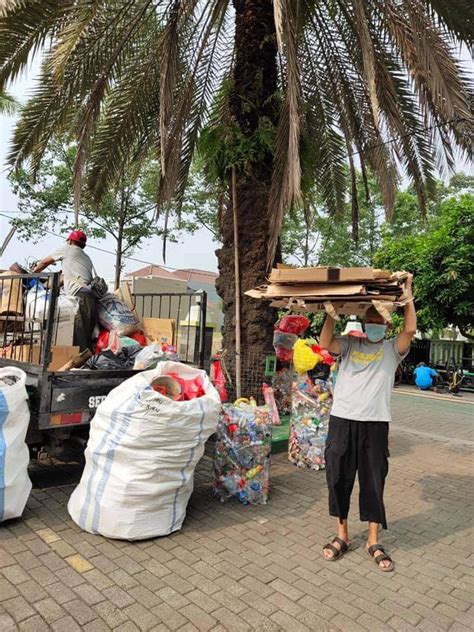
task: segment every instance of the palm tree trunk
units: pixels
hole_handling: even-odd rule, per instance
[[[243,135],[251,137],[262,122],[263,117],[277,125],[278,109],[273,98],[277,90],[277,52],[272,0],[234,0],[236,19],[235,49],[236,53],[233,81],[233,91],[230,98],[230,110]],[[250,174],[236,173],[241,289],[242,293],[264,282],[267,275],[266,265],[270,224],[269,201],[273,156],[270,150],[258,163],[254,163]],[[261,302],[242,296],[240,309],[242,358],[242,395],[259,395],[266,355],[272,352],[272,333],[276,315],[275,310]],[[217,290],[223,301],[224,314],[223,347],[227,349],[231,373],[235,367],[231,360],[235,357],[235,322],[234,245],[232,195],[228,195],[229,201],[221,216],[222,248],[217,251],[220,275],[217,284]]]

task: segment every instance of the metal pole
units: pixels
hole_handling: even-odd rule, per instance
[[[16,227],[13,227],[9,232],[6,238],[3,243],[0,247],[0,256],[2,256],[11,240],[13,237],[17,229]]]
[[[207,292],[203,291],[201,294],[200,317],[199,345],[199,368],[204,370],[205,360],[205,333],[207,314]]]
[[[232,196],[233,218],[234,246],[234,263],[235,285],[235,342],[236,364],[236,392],[237,398],[241,398],[241,292],[240,279],[239,248],[238,221],[237,196],[236,173],[234,165],[232,168]]]
[[[55,325],[56,307],[60,289],[60,272],[55,272],[52,278],[52,285],[49,303],[49,310],[47,311],[46,332],[44,341],[42,361],[43,365],[43,371],[47,371],[51,358],[51,348],[53,340],[53,336]]]

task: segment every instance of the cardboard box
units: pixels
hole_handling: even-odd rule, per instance
[[[1,277],[16,275],[16,273],[11,271],[7,271],[0,274],[0,291],[1,295],[0,300],[0,313],[7,314],[12,314],[23,315],[23,297],[22,280],[2,278]]]
[[[334,283],[352,281],[372,281],[378,279],[386,279],[390,278],[390,272],[382,270],[376,270],[368,267],[346,268],[339,268],[324,266],[323,267],[305,268],[277,268],[272,270],[270,277],[270,283]]]
[[[332,301],[332,305],[336,308],[339,315],[352,315],[360,317],[364,316],[368,308],[373,305],[373,301],[357,302],[358,301],[346,302],[342,302]],[[302,305],[298,305],[292,304],[291,309],[292,312],[303,313],[314,313],[326,311],[324,303],[316,303],[305,303]],[[280,309],[288,309],[288,301],[278,300],[271,302],[271,306]],[[393,304],[388,303],[386,307],[390,313],[394,308]]]
[[[136,313],[135,306],[132,294],[130,290],[130,285],[126,282],[122,282],[119,288],[114,292],[117,297],[125,303],[134,314]]]
[[[173,345],[175,344],[176,320],[174,319],[148,318],[143,318],[142,321],[143,329],[145,334],[149,339],[160,343],[163,342]]]
[[[2,357],[22,362],[39,363],[41,354],[41,349],[40,345],[17,345],[12,347],[8,347],[2,350]],[[62,367],[70,358],[79,353],[79,346],[54,346],[52,349],[52,355],[50,363],[48,367],[48,371],[55,371]]]
[[[276,284],[269,285],[265,294],[267,298],[288,296],[295,297],[323,297],[335,295],[340,296],[352,296],[365,294],[365,287],[361,284],[352,284],[348,285],[334,284],[321,284],[317,285],[309,284],[293,285],[290,288],[288,285]]]
[[[59,310],[55,321],[53,335],[53,342],[54,346],[69,347],[73,345],[74,333],[75,314],[70,311],[62,310],[64,311]]]

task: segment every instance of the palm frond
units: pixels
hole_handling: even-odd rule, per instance
[[[178,214],[199,131],[203,125],[214,95],[229,68],[232,50],[229,46],[226,13],[229,0],[212,0],[208,5],[208,14],[205,20],[206,28],[200,35],[196,46],[189,48],[193,51],[187,63],[188,69],[184,75],[184,81],[175,100],[175,110],[169,126],[168,137],[169,141],[165,149],[166,153],[164,160],[167,165],[167,176],[160,179],[158,194],[158,206],[162,207],[170,203],[173,197],[176,201]]]
[[[56,32],[74,4],[73,0],[31,0],[27,2],[8,3],[0,15],[0,90],[4,89],[7,82],[13,82],[27,67],[30,58],[40,51],[49,37]]]
[[[469,85],[451,51],[447,43],[436,29],[433,29],[422,0],[411,1],[405,0],[401,3],[396,3],[392,0],[377,0],[387,31],[391,35],[393,44],[397,47],[407,70],[411,77],[425,115],[436,123],[443,123],[450,130],[459,146],[467,152],[472,153],[472,137],[469,132],[472,127],[468,89]],[[455,121],[462,121],[465,125],[459,126]]]
[[[352,4],[354,11],[354,25],[359,39],[362,62],[362,66],[367,85],[374,122],[378,129],[379,111],[379,106],[377,92],[375,66],[375,57],[373,45],[373,38],[369,26],[363,0],[352,0]]]
[[[281,30],[280,42],[284,48],[279,52],[285,56],[287,69],[285,99],[278,123],[274,160],[274,168],[269,202],[273,224],[270,231],[267,265],[271,267],[273,263],[284,216],[290,206],[301,202],[300,128],[301,108],[301,80],[298,55],[298,14],[300,6],[299,0],[279,0],[278,4],[277,17],[281,11],[281,19],[277,29]]]
[[[148,0],[134,4],[135,10],[134,14],[128,15],[128,23],[111,53],[103,70],[91,87],[88,97],[79,117],[77,139],[78,139],[77,154],[75,163],[73,180],[74,186],[74,200],[76,224],[78,219],[82,181],[84,173],[85,157],[87,145],[90,141],[90,134],[100,111],[100,107],[107,88],[112,78],[116,63],[124,52],[134,34],[140,27],[141,22],[153,0]]]
[[[438,0],[427,0],[428,10],[429,15],[433,22],[444,30],[453,38],[459,42],[463,42],[471,48],[474,44],[474,3],[469,0]]]
[[[18,110],[19,104],[17,100],[10,94],[1,90],[0,95],[0,114],[12,115]]]
[[[30,159],[30,165],[33,175],[37,169],[42,156],[54,134],[68,127],[67,123],[71,124],[74,111],[76,104],[74,98],[54,83],[48,68],[48,58],[46,57],[43,63],[41,73],[36,87],[31,97],[22,109],[21,117],[14,130],[8,157],[9,164],[15,169],[20,167],[26,160]]]
[[[104,102],[91,149],[87,172],[87,186],[97,203],[117,179],[125,163],[131,161],[138,164],[159,145],[159,132],[156,123],[159,117],[159,64],[157,60],[161,33],[157,23],[151,29],[134,56],[130,56],[124,63],[123,72],[109,91]]]

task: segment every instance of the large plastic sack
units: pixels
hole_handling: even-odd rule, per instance
[[[48,315],[48,306],[51,294],[45,290],[41,283],[35,282],[26,293],[25,298],[25,312],[27,317],[39,321],[43,321]],[[56,313],[56,318],[59,316],[65,317],[70,314],[75,315],[78,309],[78,298],[67,296],[63,294],[59,294],[57,298]]]
[[[107,537],[134,540],[167,535],[181,528],[192,489],[195,466],[203,455],[206,440],[216,430],[221,406],[219,396],[205,372],[179,363],[163,362],[154,370],[142,372],[126,381],[112,391],[98,408],[90,426],[90,437],[85,454],[86,464],[81,480],[70,498],[68,509],[73,520],[84,530]],[[177,373],[186,380],[202,376],[205,395],[197,400],[175,402],[150,387],[154,380],[169,373]]]
[[[22,370],[12,367],[0,368],[0,521],[16,518],[22,515],[32,487],[28,474],[29,452],[25,439],[30,417],[26,387],[26,375]]]
[[[109,331],[116,330],[121,335],[130,335],[140,329],[140,322],[138,316],[121,300],[116,295],[108,293],[97,301],[97,314],[100,325],[105,329]]]

